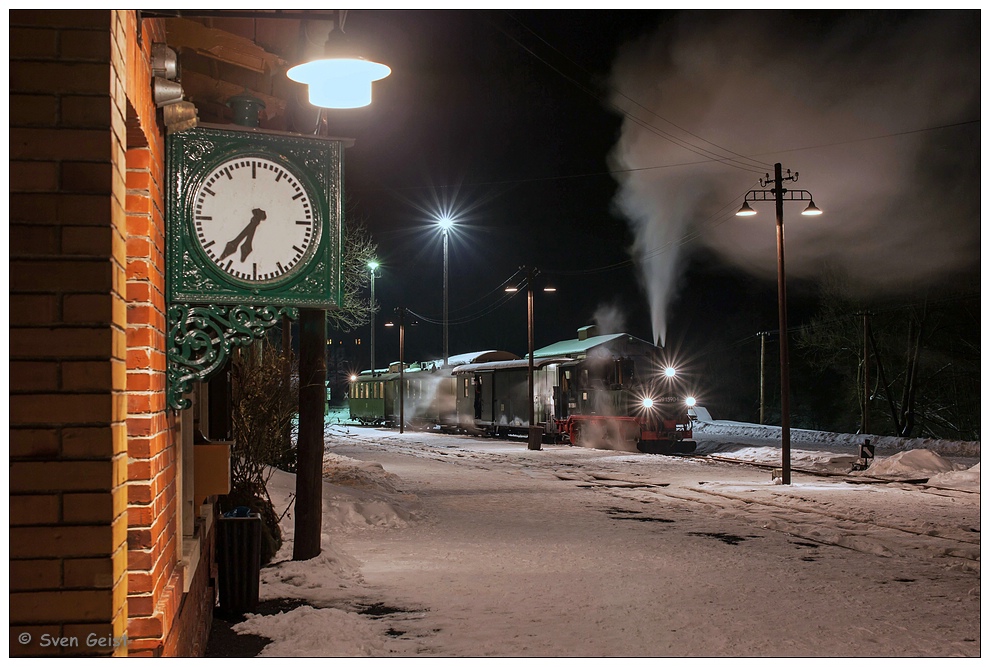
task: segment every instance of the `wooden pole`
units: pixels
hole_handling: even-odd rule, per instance
[[[761,332],[759,335],[761,340],[760,371],[760,418],[759,422],[762,426],[765,422],[765,345],[767,332]]]
[[[870,336],[870,328],[869,313],[865,311],[863,315],[864,331],[863,354],[863,393],[862,432],[863,436],[869,433],[870,426],[869,421],[871,384],[870,381],[870,358],[869,354]]]
[[[321,554],[322,518],[322,474],[324,450],[324,406],[327,369],[325,352],[326,330],[326,311],[314,309],[300,309],[299,404],[299,432],[297,448],[295,516],[295,529],[293,551],[293,560],[309,560]]]
[[[782,483],[788,486],[791,482],[790,447],[790,382],[787,323],[787,307],[784,250],[783,202],[782,168],[780,163],[775,163],[775,191],[778,266],[778,296],[780,339],[781,408],[781,437]]]

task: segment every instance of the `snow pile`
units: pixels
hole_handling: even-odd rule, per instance
[[[386,645],[380,624],[366,617],[337,609],[302,606],[290,611],[270,616],[249,614],[244,622],[235,625],[232,629],[241,634],[253,634],[274,640],[257,657],[352,657],[369,656],[383,653]]]
[[[398,477],[385,471],[381,464],[374,462],[363,462],[327,452],[324,458],[323,475],[325,480],[323,497],[324,517],[330,516],[331,530],[348,530],[360,528],[379,527],[393,528],[406,526],[417,517],[418,501],[414,495],[400,493],[397,487]]]
[[[261,569],[260,600],[287,599],[305,600],[322,608],[305,607],[273,616],[248,615],[248,620],[233,627],[237,633],[262,635],[275,641],[261,655],[268,656],[289,656],[308,655],[347,656],[368,655],[382,647],[382,630],[373,620],[355,613],[326,607],[352,597],[362,585],[360,562],[339,549],[332,534],[374,527],[402,527],[415,518],[415,497],[401,492],[397,487],[398,477],[386,472],[379,463],[359,461],[328,453],[324,460],[324,469],[321,553],[315,558],[305,561],[292,561],[295,518],[294,509],[296,475],[273,469],[267,485],[283,534],[283,544],[271,565]],[[313,631],[322,624],[334,628],[333,634]]]
[[[957,467],[934,452],[927,450],[908,450],[893,455],[889,457],[875,460],[867,470],[853,472],[852,475],[860,475],[890,480],[913,480],[926,479],[936,474],[954,471]]]
[[[267,486],[276,513],[280,518],[279,524],[282,531],[283,543],[272,564],[261,571],[260,599],[301,598],[313,600],[330,600],[341,589],[347,588],[356,581],[360,563],[336,549],[327,534],[330,530],[338,527],[334,518],[327,513],[329,500],[333,495],[333,487],[325,482],[323,492],[323,532],[320,556],[308,561],[292,561],[292,553],[295,522],[294,509],[296,475],[279,470],[273,470]]]
[[[947,489],[955,489],[969,491],[979,492],[981,480],[980,469],[980,463],[966,470],[956,470],[948,472],[941,472],[928,479],[927,486]]]

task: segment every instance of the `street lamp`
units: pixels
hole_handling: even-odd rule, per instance
[[[437,224],[441,231],[443,238],[443,347],[443,358],[444,366],[448,364],[449,350],[449,333],[448,328],[449,324],[448,311],[448,238],[450,229],[453,227],[454,222],[451,217],[445,215],[437,219]]]
[[[526,271],[527,301],[528,358],[528,393],[529,399],[528,422],[529,426],[528,439],[528,450],[541,450],[542,428],[535,423],[535,398],[534,375],[534,303],[533,284],[535,277],[539,274],[539,270],[532,267],[520,267],[522,271]],[[513,286],[507,286],[505,292],[517,292],[519,287]],[[544,287],[544,292],[556,292],[554,287]]]
[[[375,284],[376,272],[380,265],[376,260],[370,260],[367,265],[370,271],[370,288],[371,292],[370,301],[370,364],[373,376],[376,370],[375,359]]]
[[[405,320],[406,315],[409,311],[403,307],[399,307],[394,310],[397,315],[399,330],[399,430],[400,434],[404,433],[404,348]],[[386,322],[385,327],[394,327],[394,322]]]
[[[345,11],[341,10],[339,26],[332,22],[324,50],[324,58],[292,67],[286,73],[288,79],[308,85],[309,104],[323,108],[352,109],[369,105],[372,100],[372,82],[388,77],[392,70],[386,65],[370,61],[356,54],[355,49],[349,44],[343,31]]]
[[[321,554],[322,516],[322,470],[324,451],[324,413],[326,377],[326,311],[313,309],[300,309],[300,352],[299,375],[307,380],[301,384],[299,395],[299,432],[297,440],[296,491],[295,506],[296,521],[293,560],[307,560]],[[355,57],[353,52],[340,53],[337,48],[343,36],[344,10],[340,10],[339,21],[332,25],[325,48],[326,59],[299,65],[286,72],[288,79],[308,84],[309,102],[319,108],[322,120],[328,108],[354,108],[368,105],[371,101],[371,82],[388,76],[391,70],[387,66]],[[303,345],[312,350],[312,354],[303,354]],[[319,353],[315,351],[319,340]]]
[[[780,342],[781,404],[781,430],[782,484],[791,484],[790,449],[790,408],[789,365],[784,257],[783,201],[806,201],[810,203],[801,214],[810,216],[823,214],[814,203],[811,193],[805,190],[788,190],[783,187],[783,181],[798,181],[798,172],[792,174],[789,169],[785,178],[782,174],[781,163],[776,163],[773,181],[767,173],[766,179],[760,179],[760,185],[764,188],[772,183],[774,187],[769,190],[751,190],[745,195],[743,205],[736,215],[741,216],[756,216],[756,211],[749,206],[749,202],[774,201],[776,210],[778,277],[778,295]]]

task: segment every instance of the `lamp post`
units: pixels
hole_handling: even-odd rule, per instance
[[[376,260],[370,260],[367,265],[370,271],[370,366],[373,376],[376,370],[375,359],[375,284],[376,272],[380,265]]]
[[[744,196],[744,204],[735,215],[742,216],[756,215],[756,211],[749,206],[749,202],[774,201],[776,213],[777,264],[778,282],[778,300],[780,339],[781,413],[781,430],[782,484],[790,485],[791,481],[790,452],[790,383],[787,323],[783,217],[783,201],[808,201],[809,205],[801,215],[820,215],[822,212],[814,203],[811,193],[805,190],[788,190],[783,187],[783,181],[797,182],[798,172],[792,174],[789,169],[786,177],[782,175],[782,168],[780,162],[774,165],[775,174],[772,181],[768,173],[765,179],[760,179],[760,185],[764,188],[773,183],[773,188],[769,190],[751,190]]]
[[[444,216],[437,219],[437,224],[441,230],[443,241],[443,354],[444,367],[447,365],[449,356],[449,332],[448,328],[449,324],[448,297],[448,241],[449,231],[453,225],[453,220],[448,216]]]
[[[404,433],[404,340],[405,316],[408,311],[403,307],[399,307],[394,310],[397,315],[399,330],[399,430],[400,434]],[[387,322],[385,326],[390,327],[395,325],[391,322]]]
[[[322,516],[322,470],[324,451],[324,413],[326,378],[326,311],[301,308],[300,315],[300,362],[299,433],[297,441],[296,514],[293,560],[307,560],[321,554]],[[355,108],[368,105],[371,101],[371,82],[389,76],[390,70],[387,66],[362,59],[349,51],[341,53],[338,47],[343,35],[344,13],[339,13],[339,24],[333,24],[325,48],[325,59],[296,66],[285,73],[289,79],[307,84],[310,104],[320,108],[320,123],[325,119],[326,108]]]
[[[526,274],[527,296],[527,323],[528,345],[528,394],[529,398],[528,421],[529,426],[528,439],[528,450],[541,450],[542,428],[535,423],[535,397],[534,374],[534,304],[533,281],[540,271],[532,267],[520,267]],[[505,291],[510,292],[518,291],[518,287],[508,286]],[[556,290],[551,287],[545,287],[543,291],[552,292]]]

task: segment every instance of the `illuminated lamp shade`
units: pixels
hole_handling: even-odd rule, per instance
[[[744,201],[743,205],[735,215],[742,217],[755,216],[757,213],[749,204],[748,202]]]
[[[368,106],[372,100],[372,82],[385,78],[391,73],[391,69],[385,65],[357,58],[332,58],[314,61],[293,67],[286,72],[289,79],[308,85],[308,94],[310,103],[315,106],[325,108],[347,109]]]
[[[822,211],[815,205],[812,199],[809,205],[802,213],[802,215],[809,216],[813,216],[822,215]]]

